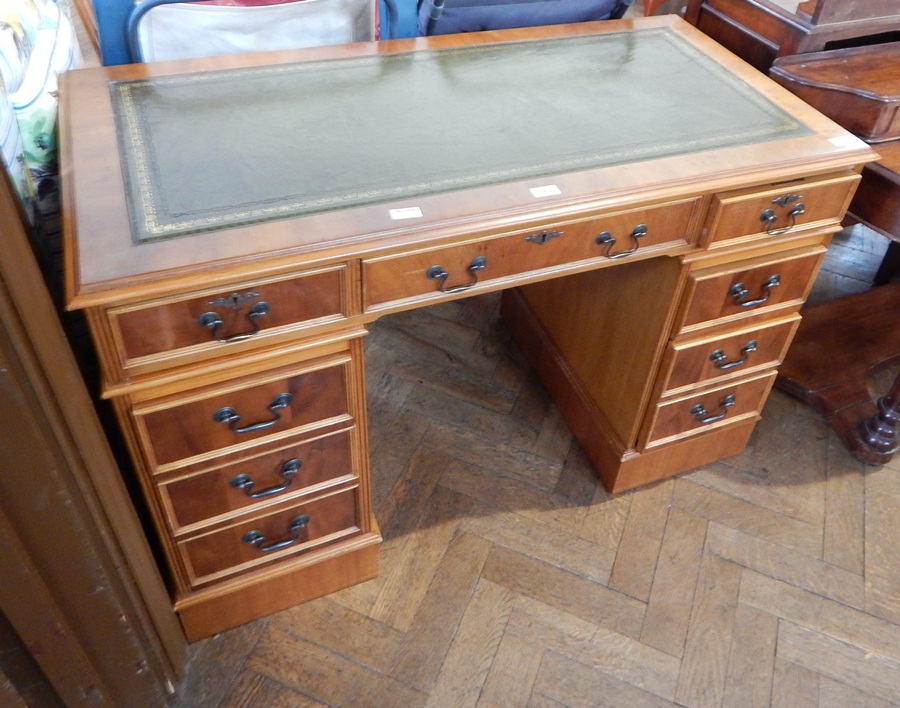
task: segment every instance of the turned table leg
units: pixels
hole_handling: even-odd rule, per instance
[[[900,447],[900,435],[898,435],[898,424],[900,424],[900,374],[898,374],[888,394],[878,400],[878,413],[861,422],[856,431],[858,446],[854,446],[854,453],[859,459],[872,464],[882,464],[888,462]]]

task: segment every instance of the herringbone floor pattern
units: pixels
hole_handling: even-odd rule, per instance
[[[367,346],[375,504],[384,535],[379,578],[196,644],[180,704],[187,706],[612,706],[762,706],[879,707],[900,704],[900,463],[872,469],[854,461],[815,412],[775,391],[748,449],[739,456],[618,497],[606,495],[560,416],[528,369],[497,316],[498,297],[484,296],[385,318],[374,327]]]

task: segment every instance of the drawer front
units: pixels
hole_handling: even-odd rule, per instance
[[[356,432],[346,430],[214,469],[160,484],[159,489],[174,533],[178,533],[191,526],[234,513],[250,511],[268,502],[275,502],[321,490],[325,486],[344,483],[356,479],[352,465],[351,436]]]
[[[714,196],[704,230],[704,243],[720,244],[745,237],[769,236],[774,237],[791,235],[811,225],[820,226],[824,222],[841,220],[860,178],[855,174],[842,174],[830,178],[794,182],[789,185],[774,186],[764,191],[752,190],[743,190]]]
[[[301,329],[323,321],[335,321],[347,316],[344,293],[345,267],[341,267],[307,273],[291,278],[237,286],[224,291],[207,291],[187,298],[162,300],[137,306],[115,308],[108,313],[117,347],[124,366],[136,360],[168,352],[177,352],[194,348],[219,348],[224,344],[254,339],[264,339],[275,331]]]
[[[660,247],[687,245],[693,238],[693,217],[699,205],[699,198],[642,209],[624,212],[476,241],[460,245],[368,260],[363,262],[364,306],[367,311],[384,304],[413,298],[425,300],[468,289],[483,283],[562,265],[594,259],[623,259],[637,256],[645,251],[660,253]]]
[[[200,536],[179,543],[178,547],[193,588],[223,577],[252,569],[268,563],[305,552],[322,545],[359,533],[357,489],[350,489]]]
[[[684,328],[710,324],[722,319],[730,318],[737,319],[791,304],[799,308],[808,292],[825,252],[824,246],[742,262],[722,268],[718,267],[693,271],[690,275],[679,325]]]
[[[663,388],[667,393],[695,384],[709,382],[719,378],[739,375],[761,367],[774,366],[780,363],[800,321],[798,313],[788,317],[768,322],[761,326],[723,332],[701,339],[670,343],[663,372],[666,378]]]
[[[156,409],[134,414],[139,429],[143,429],[152,466],[161,466],[227,449],[269,436],[287,434],[297,429],[349,414],[347,362],[342,363],[258,383],[248,383],[246,387],[211,393],[198,392],[187,399],[177,399]]]
[[[761,409],[776,376],[776,371],[771,371],[738,382],[702,392],[690,394],[660,403],[655,410],[644,447],[670,442],[674,439],[700,434],[708,430],[720,428],[757,415]]]

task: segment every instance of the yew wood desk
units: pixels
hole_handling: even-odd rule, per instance
[[[191,640],[375,576],[379,531],[371,508],[363,349],[367,324],[389,313],[503,288],[506,316],[609,490],[622,491],[740,452],[748,440],[799,319],[798,311],[855,189],[862,166],[876,156],[868,146],[674,16],[71,72],[63,78],[61,125],[69,306],[84,309],[101,358],[105,395],[112,399],[168,562],[175,608]]]

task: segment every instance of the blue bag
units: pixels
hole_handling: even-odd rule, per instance
[[[620,18],[634,0],[421,0],[418,15],[418,26],[420,35],[431,35],[573,23]]]

